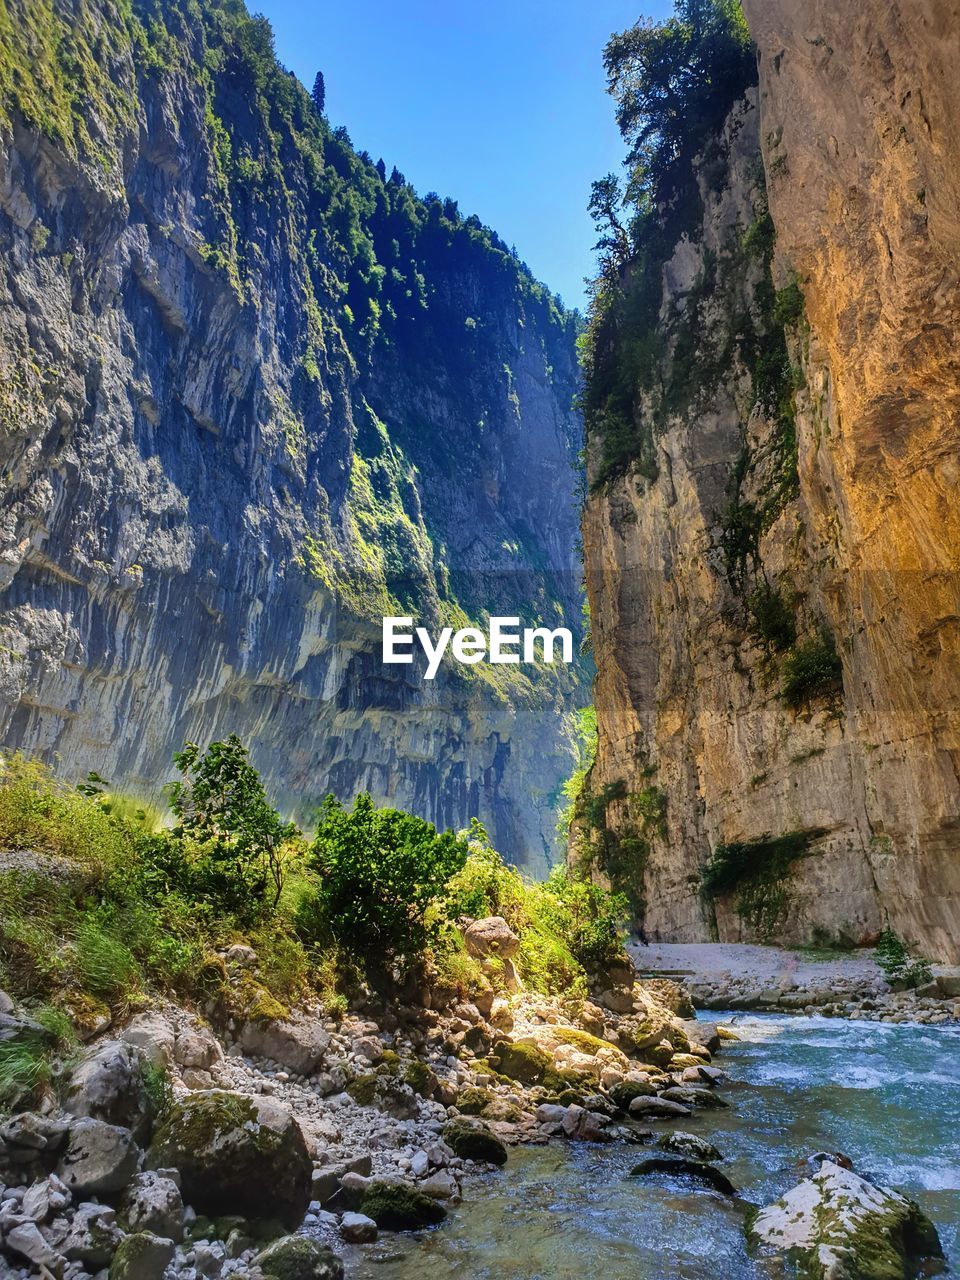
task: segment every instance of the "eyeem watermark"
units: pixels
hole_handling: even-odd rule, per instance
[[[444,627],[435,641],[426,628],[417,626],[414,630],[412,617],[384,617],[382,633],[382,660],[384,664],[411,664],[414,660],[414,648],[417,641],[427,659],[425,679],[433,680],[448,649],[453,659],[462,664],[471,665],[486,661],[494,665],[531,664],[536,663],[538,646],[543,660],[551,664],[555,661],[557,647],[562,663],[573,663],[573,639],[570,630],[562,627],[552,630],[542,627],[520,629],[520,617],[490,617],[488,633],[473,627],[457,629]]]

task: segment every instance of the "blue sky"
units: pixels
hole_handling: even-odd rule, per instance
[[[351,0],[346,4],[312,4],[300,0],[249,0],[249,9],[265,13],[274,27],[278,58],[310,88],[318,68],[324,72],[328,115],[333,125],[345,124],[356,147],[397,166],[421,193],[432,190],[458,200],[463,214],[475,213],[488,223],[569,306],[584,306],[583,277],[592,273],[594,233],[586,208],[591,180],[619,167],[623,153],[602,68],[602,48],[611,31],[625,29],[641,15],[661,18],[673,10],[671,0],[642,0],[642,9],[628,0],[492,0],[467,5],[426,0]]]

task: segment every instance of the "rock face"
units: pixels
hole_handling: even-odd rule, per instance
[[[813,1177],[804,1181],[772,1205],[760,1210],[748,1228],[749,1238],[765,1252],[790,1260],[814,1280],[873,1280],[880,1275],[891,1280],[912,1280],[916,1276],[929,1273],[922,1264],[943,1256],[935,1228],[915,1204],[894,1191],[873,1185],[852,1171],[826,1161]]]
[[[577,451],[575,323],[494,236],[447,201],[420,202],[399,173],[389,176],[316,114],[305,91],[275,63],[265,23],[215,5],[198,17],[185,2],[58,11],[36,32],[25,0],[14,0],[9,53],[18,85],[0,119],[0,409],[4,510],[0,611],[0,735],[5,744],[45,756],[73,777],[94,768],[118,787],[149,799],[169,777],[171,750],[235,731],[246,740],[276,802],[303,817],[329,788],[346,797],[363,788],[447,827],[478,813],[506,854],[543,866],[554,845],[554,790],[574,759],[561,714],[572,693],[570,673],[541,681],[444,663],[436,680],[424,681],[422,667],[381,664],[380,617],[414,614],[432,630],[481,614],[579,617],[573,462]],[[66,42],[79,51],[67,64],[55,51]]]
[[[634,391],[635,463],[593,490],[583,522],[595,654],[599,750],[590,783],[593,830],[582,816],[573,840],[602,847],[644,899],[647,932],[669,940],[871,941],[885,922],[934,957],[957,960],[960,935],[960,506],[957,502],[960,304],[957,139],[960,91],[945,68],[956,11],[949,3],[828,5],[744,0],[759,53],[760,84],[734,105],[719,136],[694,166],[698,190],[689,226],[663,257],[654,378]],[[594,483],[600,472],[600,443],[588,441]]]

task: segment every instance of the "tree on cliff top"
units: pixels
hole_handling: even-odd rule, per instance
[[[325,80],[322,72],[318,71],[315,78],[311,96],[313,103],[318,115],[323,115],[325,107]]]
[[[689,160],[720,125],[731,104],[756,77],[755,54],[739,0],[677,0],[674,17],[661,23],[644,22],[611,37],[603,53],[609,91],[617,101],[616,121],[630,148],[625,162],[632,170],[626,197],[636,204],[645,196],[657,197],[678,161]]]

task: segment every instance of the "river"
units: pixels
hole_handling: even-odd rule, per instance
[[[805,1156],[818,1150],[843,1151],[860,1171],[912,1195],[936,1224],[948,1258],[958,1256],[960,1227],[960,1027],[879,1024],[793,1016],[713,1014],[743,1036],[715,1061],[730,1077],[722,1089],[730,1110],[702,1112],[675,1125],[708,1138],[725,1156],[720,1166],[749,1202],[766,1204],[803,1177]],[[468,1188],[468,1198],[440,1229],[418,1238],[385,1238],[375,1252],[348,1258],[348,1276],[366,1280],[628,1280],[751,1280],[764,1274],[744,1248],[739,1207],[714,1193],[626,1176],[645,1149],[620,1145],[600,1146],[557,1143],[512,1151],[506,1169]]]

